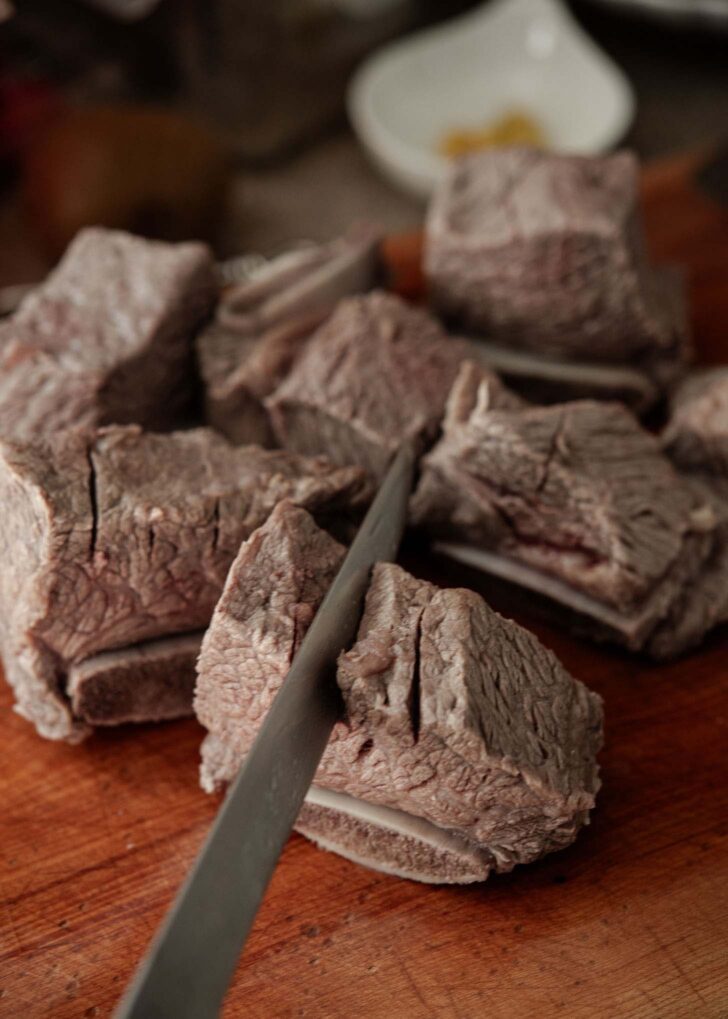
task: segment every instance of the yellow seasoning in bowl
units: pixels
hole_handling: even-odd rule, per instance
[[[454,158],[491,147],[514,145],[532,145],[538,147],[547,147],[547,140],[541,125],[525,111],[516,109],[506,113],[488,126],[480,129],[460,129],[449,132],[441,140],[438,146],[440,153],[449,158]]]

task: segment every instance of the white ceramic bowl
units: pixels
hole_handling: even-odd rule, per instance
[[[353,77],[348,94],[348,110],[353,127],[373,160],[396,184],[420,196],[428,196],[447,164],[436,148],[445,134],[463,128],[482,129],[512,108],[525,109],[544,129],[551,147],[559,151],[591,154],[609,150],[627,131],[634,114],[634,95],[624,73],[601,51],[558,0],[495,0],[472,12],[389,45],[371,56]]]

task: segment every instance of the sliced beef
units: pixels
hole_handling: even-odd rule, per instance
[[[659,444],[622,405],[583,401],[546,408],[490,409],[485,399],[474,403],[470,415],[447,415],[442,439],[424,460],[421,478],[412,502],[412,521],[446,544],[447,551],[468,562],[545,595],[596,623],[599,630],[637,650],[649,643],[650,635],[704,569],[715,548],[717,519],[708,499],[679,477],[660,450]]]
[[[683,470],[704,472],[709,475],[728,477],[728,367],[717,367],[694,372],[674,394],[671,404],[671,416],[663,437],[665,448],[672,460]]]
[[[280,256],[254,275],[252,280],[229,289],[219,304],[215,320],[197,339],[197,356],[205,391],[206,420],[234,443],[253,442],[268,446],[276,445],[263,401],[285,377],[315,329],[329,316],[339,298],[369,289],[374,284],[378,268],[378,235],[367,229],[359,229],[344,237],[324,245],[314,245]]]
[[[275,508],[264,525],[255,531],[241,548],[231,568],[202,645],[198,666],[199,675],[195,695],[195,713],[209,733],[202,746],[201,783],[209,791],[232,779],[266,710],[282,681],[316,611],[343,560],[345,549],[318,526],[307,512],[284,500]]]
[[[210,250],[200,243],[169,244],[146,240],[118,231],[90,228],[81,231],[49,278],[27,296],[16,313],[0,327],[0,434],[24,441],[51,434],[70,425],[137,422],[151,428],[169,429],[188,413],[195,388],[193,334],[209,315],[217,296]]]
[[[320,844],[373,867],[420,880],[442,882],[479,880],[567,845],[587,818],[599,785],[595,757],[601,743],[600,699],[567,674],[553,655],[530,634],[492,612],[477,594],[462,590],[443,591],[411,577],[396,565],[375,566],[356,645],[340,659],[338,675],[346,716],[336,727],[296,827]],[[203,745],[202,783],[209,790],[233,778],[282,682],[296,648],[344,553],[300,511],[281,505],[241,550],[205,638],[198,666],[197,714],[210,731]]]
[[[474,355],[468,342],[447,336],[428,312],[410,306],[396,296],[377,290],[367,295],[345,299],[314,336],[286,379],[266,402],[277,438],[284,447],[307,453],[324,452],[336,463],[358,463],[377,475],[383,472],[393,452],[403,440],[412,440],[421,447],[435,437],[448,393],[463,358]]]
[[[27,446],[6,443],[0,449],[0,494],[7,513],[2,535],[5,568],[0,579],[0,622],[5,672],[15,691],[18,709],[49,738],[79,738],[87,729],[69,707],[66,687],[69,669],[107,651],[133,648],[141,642],[197,631],[207,625],[241,541],[263,522],[280,499],[289,498],[323,516],[345,511],[364,496],[363,474],[355,468],[338,469],[326,462],[253,447],[233,447],[208,428],[162,435],[145,433],[135,426],[103,428],[94,438],[78,430],[41,445]]]
[[[642,367],[660,383],[680,369],[688,351],[684,293],[672,270],[652,270],[646,259],[639,215],[638,166],[633,156],[625,152],[601,158],[557,155],[527,148],[505,148],[470,156],[456,162],[432,201],[427,220],[425,266],[434,305],[460,325],[484,333],[498,343],[552,357]]]

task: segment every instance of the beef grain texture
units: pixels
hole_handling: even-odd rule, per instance
[[[697,370],[691,374],[674,394],[671,403],[671,416],[663,436],[664,446],[671,459],[682,469],[689,471],[697,471],[728,478],[728,366]]]
[[[324,453],[338,464],[356,463],[381,476],[392,454],[403,440],[411,440],[420,448],[435,438],[447,395],[463,358],[475,355],[469,342],[448,336],[427,312],[410,306],[394,295],[376,291],[369,294],[342,300],[326,323],[314,334],[289,375],[266,401],[276,437],[282,446],[304,453]]]
[[[276,445],[263,401],[285,377],[315,330],[331,313],[337,301],[347,295],[368,290],[373,285],[378,269],[378,235],[366,227],[325,244],[307,246],[274,259],[248,281],[230,288],[221,299],[214,322],[197,339],[198,363],[204,386],[206,421],[236,443],[253,442],[268,446]]]
[[[528,148],[509,148],[481,153],[456,161],[432,200],[426,223],[425,269],[435,307],[461,324],[504,343],[548,355],[591,361],[656,363],[683,363],[686,354],[687,334],[682,281],[676,281],[673,269],[654,270],[647,264],[639,214],[638,169],[635,158],[627,152],[600,158],[555,155]]]
[[[195,381],[193,335],[212,310],[216,295],[211,252],[200,243],[169,244],[142,239],[120,231],[89,227],[79,233],[50,277],[26,298],[14,316],[0,327],[0,434],[23,441],[49,435],[68,426],[134,422],[162,431],[175,426],[190,407]]]
[[[681,633],[705,633],[717,624],[728,622],[728,367],[714,367],[695,371],[672,396],[670,421],[663,433],[663,446],[667,454],[702,498],[710,502],[718,520],[715,547],[695,583],[684,592],[655,641],[670,646]]]
[[[134,697],[111,691],[115,679],[128,687],[130,674],[157,687],[166,654],[179,661],[179,644],[170,645],[167,651],[143,643],[197,632],[207,626],[241,542],[265,520],[279,500],[286,497],[323,515],[344,511],[362,497],[363,475],[357,468],[338,469],[323,461],[252,447],[233,447],[208,428],[165,434],[143,433],[137,426],[103,428],[94,438],[76,430],[44,444],[29,446],[5,443],[0,446],[0,497],[6,513],[2,534],[4,569],[0,578],[0,632],[6,676],[14,688],[18,711],[32,721],[43,736],[75,740],[86,734],[88,718],[74,716],[73,705],[88,704],[93,697],[122,704],[121,719],[140,715],[140,705],[150,704],[150,717],[179,710],[172,705],[154,707],[154,693],[138,689]],[[104,706],[91,710],[94,720],[115,721]]]
[[[479,880],[567,845],[586,821],[599,785],[595,757],[601,743],[602,712],[599,698],[569,676],[554,657],[532,635],[497,615],[474,593],[463,590],[444,591],[413,578],[393,564],[375,567],[355,646],[340,658],[337,680],[344,699],[345,719],[335,729],[296,827],[323,846],[379,869],[424,881],[459,882]],[[234,777],[286,673],[303,633],[333,576],[344,552],[301,511],[283,503],[241,549],[204,639],[198,667],[196,713],[210,731],[203,744],[202,784],[209,791]]]
[[[621,639],[637,650],[649,642],[649,636],[706,566],[717,545],[716,515],[705,495],[679,477],[661,451],[657,440],[642,429],[630,412],[620,405],[582,401],[545,408],[490,409],[485,398],[459,407],[456,385],[445,421],[443,438],[423,460],[421,478],[411,504],[411,520],[434,536],[496,553],[505,564],[501,574],[508,577],[510,563],[514,580],[529,572],[535,588],[553,591],[560,586],[580,593],[593,611],[625,620]],[[691,643],[703,636],[692,632]]]
[[[266,447],[275,447],[275,439],[264,400],[283,380],[322,319],[321,314],[295,317],[287,322],[270,328],[261,334],[247,334],[227,328],[218,321],[211,323],[198,337],[196,342],[198,365],[204,388],[205,417],[207,422],[235,444],[254,443]]]
[[[250,745],[250,736],[260,724],[317,609],[342,562],[346,550],[328,534],[317,527],[311,515],[287,501],[282,501],[242,546],[227,576],[222,596],[216,606],[200,652],[194,708],[199,720],[209,731],[202,745],[201,784],[209,792],[232,779]]]

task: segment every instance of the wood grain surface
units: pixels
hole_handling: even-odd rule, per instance
[[[543,1017],[653,1019],[728,1016],[728,785],[725,766],[728,713],[728,632],[715,633],[699,652],[669,666],[652,666],[616,651],[595,649],[521,616],[576,674],[606,699],[606,745],[601,758],[604,785],[591,823],[572,848],[477,887],[433,888],[374,874],[292,837],[280,863],[224,1008],[226,1017],[398,1017],[450,1019]],[[0,843],[0,1017],[108,1017],[204,837],[218,803],[197,788],[197,754],[202,730],[192,721],[106,732],[75,748],[43,741],[10,710],[11,698],[4,686],[0,695],[2,829]],[[654,254],[689,265],[699,348],[708,360],[728,360],[728,216],[687,184],[695,162],[688,158],[648,170],[645,182],[648,228]],[[443,584],[469,584],[488,596],[487,584],[474,573],[444,565],[410,543],[403,559],[411,570]],[[393,243],[405,284],[412,286],[412,267],[404,264],[417,250],[417,240]]]

